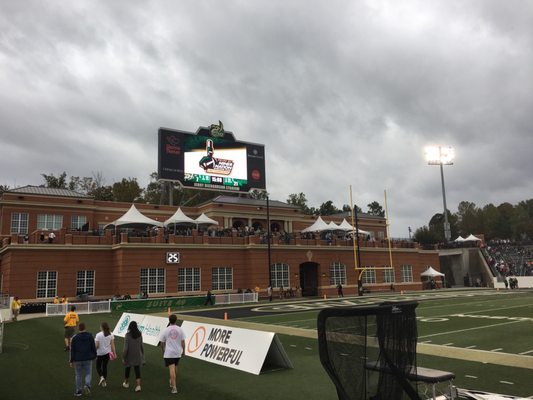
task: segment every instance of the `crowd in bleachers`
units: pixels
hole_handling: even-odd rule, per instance
[[[533,276],[533,247],[526,247],[507,240],[490,241],[486,247],[486,257],[490,267],[498,272],[502,276],[506,277],[513,276]]]

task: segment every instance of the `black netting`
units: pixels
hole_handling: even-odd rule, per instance
[[[321,310],[317,322],[321,362],[336,386],[339,400],[388,400],[419,399],[416,389],[407,379],[409,374],[416,374],[416,347],[417,337],[415,309],[417,302],[398,303],[349,308],[333,308]]]

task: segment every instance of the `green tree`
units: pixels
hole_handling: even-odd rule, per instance
[[[379,216],[384,217],[385,215],[385,213],[382,207],[377,201],[373,201],[367,205],[368,209],[368,213],[371,215]]]
[[[144,190],[144,199],[143,199],[146,203],[155,204],[162,204],[164,199],[164,183],[158,181],[158,176],[157,172],[153,172],[150,176],[150,181]]]
[[[66,178],[67,175],[66,172],[62,172],[57,178],[54,174],[41,174],[41,175],[45,181],[44,187],[51,188],[67,189],[67,185]]]
[[[307,199],[304,193],[300,192],[299,194],[295,194],[295,193],[289,195],[286,202],[291,205],[293,205],[299,207],[302,212],[306,214],[311,214],[310,210],[311,211],[307,205]]]
[[[330,200],[329,200],[321,204],[318,210],[319,215],[330,215],[341,212],[340,211],[340,210],[334,206],[332,201]]]
[[[414,240],[422,245],[428,245],[435,244],[441,241],[441,237],[444,235],[439,235],[432,229],[427,226],[422,227],[417,229],[416,230],[413,236]]]
[[[444,231],[444,213],[436,213],[431,219],[428,225],[429,229],[437,236],[440,242],[445,242]],[[457,217],[451,213],[448,209],[448,221],[450,225],[452,239],[458,235],[457,222]]]
[[[352,209],[349,204],[344,204],[342,207],[342,211],[345,212],[350,212],[350,214]],[[354,204],[354,208],[357,214],[361,214],[362,213],[362,209],[359,206],[355,205]]]
[[[139,185],[136,178],[124,178],[119,182],[115,182],[112,187],[112,192],[114,201],[125,202],[133,202],[142,200],[142,194],[143,190]]]
[[[458,228],[459,233],[463,236],[471,234],[479,233],[483,232],[482,211],[478,209],[474,203],[466,201],[461,201],[458,206],[458,211],[455,215],[457,220]]]
[[[10,188],[8,185],[7,185],[0,185],[0,195],[5,192],[11,189]]]

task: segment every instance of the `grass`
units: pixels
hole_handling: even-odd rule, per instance
[[[533,294],[529,293],[480,292],[453,294],[443,292],[422,298],[417,309],[419,341],[439,345],[440,355],[418,354],[418,362],[420,366],[452,371],[457,375],[456,386],[529,397],[533,392],[532,369],[503,366],[498,363],[469,362],[467,348],[479,349],[491,354],[533,354],[531,335],[533,328]],[[281,341],[295,369],[265,373],[257,376],[186,357],[180,363],[178,374],[178,397],[182,399],[251,399],[264,400],[285,397],[296,399],[337,399],[335,389],[320,364],[316,340],[294,336],[280,335]],[[47,317],[5,324],[4,353],[0,355],[0,399],[72,399],[74,390],[74,372],[68,365],[68,355],[63,350],[63,326],[61,317]],[[108,388],[98,388],[96,374],[93,372],[93,397],[100,399],[157,399],[172,397],[168,388],[168,373],[164,366],[160,349],[145,345],[147,365],[142,370],[142,393],[122,388],[123,366],[118,360],[109,364]],[[318,310],[315,302],[307,301],[291,312],[276,315],[264,312],[239,320],[272,325],[279,325],[315,329]],[[97,332],[100,322],[106,320],[113,327],[121,313],[82,315],[90,332]],[[466,356],[459,359],[446,357],[446,347],[464,348]],[[346,299],[350,302],[382,302],[383,298],[373,299],[366,297]],[[124,340],[117,338],[116,343],[120,355]],[[271,307],[270,303],[261,303],[258,307]],[[523,355],[520,359],[529,360],[530,355]],[[319,307],[325,306],[326,302],[320,301]],[[285,308],[277,302],[276,307]]]

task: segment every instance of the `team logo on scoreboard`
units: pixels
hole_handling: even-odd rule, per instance
[[[224,175],[230,175],[233,169],[234,163],[232,160],[222,159],[214,157],[214,147],[213,140],[207,138],[206,143],[206,156],[202,157],[199,162],[200,167],[203,168],[206,173]]]
[[[176,264],[180,263],[180,253],[178,252],[167,252],[166,255],[166,263],[169,264]]]
[[[209,128],[210,133],[212,137],[221,138],[223,138],[225,135],[224,127],[222,121],[219,120],[219,124],[218,125],[214,124],[212,124]]]
[[[169,154],[179,155],[181,154],[181,150],[179,138],[174,135],[168,135],[166,138],[167,144],[166,142],[165,149],[166,153]]]

